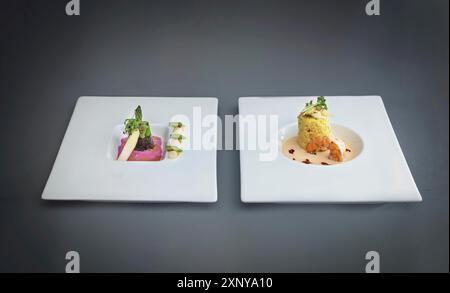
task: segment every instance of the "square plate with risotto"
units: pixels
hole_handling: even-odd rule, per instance
[[[332,97],[244,97],[239,99],[239,140],[241,171],[241,201],[251,203],[275,202],[294,203],[370,203],[393,202],[418,202],[422,200],[385,109],[382,99],[378,96],[338,96]]]

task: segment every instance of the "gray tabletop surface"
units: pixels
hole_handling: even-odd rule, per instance
[[[81,0],[81,16],[65,16],[66,1],[2,1],[0,5],[0,121],[3,130],[0,153],[0,272],[64,272],[66,251],[74,250],[80,253],[82,272],[363,272],[366,264],[365,254],[372,249],[380,253],[382,272],[449,272],[449,2],[445,0],[421,1],[381,1],[381,16],[366,16],[365,11],[366,0],[326,1],[278,1],[254,0],[206,1]],[[423,203],[361,205],[243,204],[240,200],[239,152],[235,151],[218,151],[218,202],[214,204],[155,204],[60,202],[46,202],[40,198],[78,97],[84,95],[141,96],[214,96],[219,98],[219,115],[236,114],[239,96],[330,95],[372,95],[381,95],[413,175],[423,197]]]

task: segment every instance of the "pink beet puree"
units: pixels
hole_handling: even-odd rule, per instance
[[[129,161],[159,161],[162,159],[163,155],[163,151],[161,146],[162,142],[160,137],[154,136],[152,136],[152,137],[154,144],[154,148],[150,150],[142,151],[136,151],[136,150],[132,152],[128,160]],[[122,137],[120,146],[118,148],[118,152],[119,156],[123,149],[126,143],[128,138],[123,138]]]

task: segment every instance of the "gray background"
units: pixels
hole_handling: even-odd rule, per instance
[[[85,272],[363,272],[365,265],[364,254],[371,249],[381,253],[381,269],[385,272],[448,272],[449,256],[449,89],[448,0],[420,1],[381,0],[382,16],[369,18],[364,11],[366,0],[328,1],[148,1],[81,0],[81,17],[65,16],[65,1],[1,1],[0,18],[0,122],[2,126],[2,142],[0,146],[0,272],[64,272],[66,251],[77,250],[81,255],[81,269]],[[219,202],[215,204],[134,204],[46,202],[40,198],[78,96],[87,95],[172,96],[218,96],[220,115],[236,114],[238,97],[252,95],[357,95],[378,94],[383,97],[394,128],[424,200],[418,204],[346,205],[310,205],[244,204],[240,202],[239,154],[235,151],[218,152],[218,182]]]

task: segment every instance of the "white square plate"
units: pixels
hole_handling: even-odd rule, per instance
[[[183,115],[192,124],[193,119],[201,119],[208,115],[217,115],[218,102],[216,98],[143,98],[107,97],[83,97],[79,98],[52,170],[42,195],[42,199],[51,200],[121,201],[140,202],[217,202],[216,171],[216,149],[202,150],[185,150],[181,158],[174,160],[165,159],[159,162],[116,162],[118,144],[122,133],[124,120],[132,116],[137,105],[142,105],[143,119],[149,121],[154,135],[162,137],[164,143],[168,134],[168,124],[177,115]],[[217,136],[217,127],[207,128],[213,136]],[[190,126],[187,131],[189,136]]]
[[[240,116],[255,115],[274,115],[278,117],[278,156],[273,161],[260,161],[260,154],[267,152],[258,148],[254,150],[240,149],[241,175],[241,200],[248,203],[267,202],[339,203],[414,202],[422,200],[394,132],[381,98],[377,96],[343,96],[339,97],[326,97],[329,110],[332,116],[330,120],[333,128],[339,130],[341,125],[357,134],[359,153],[353,160],[345,163],[331,166],[307,165],[292,161],[281,153],[281,140],[296,135],[298,114],[307,102],[317,97],[273,97],[261,98],[253,97],[239,98],[239,112]],[[240,135],[246,131],[244,124],[239,122]]]

